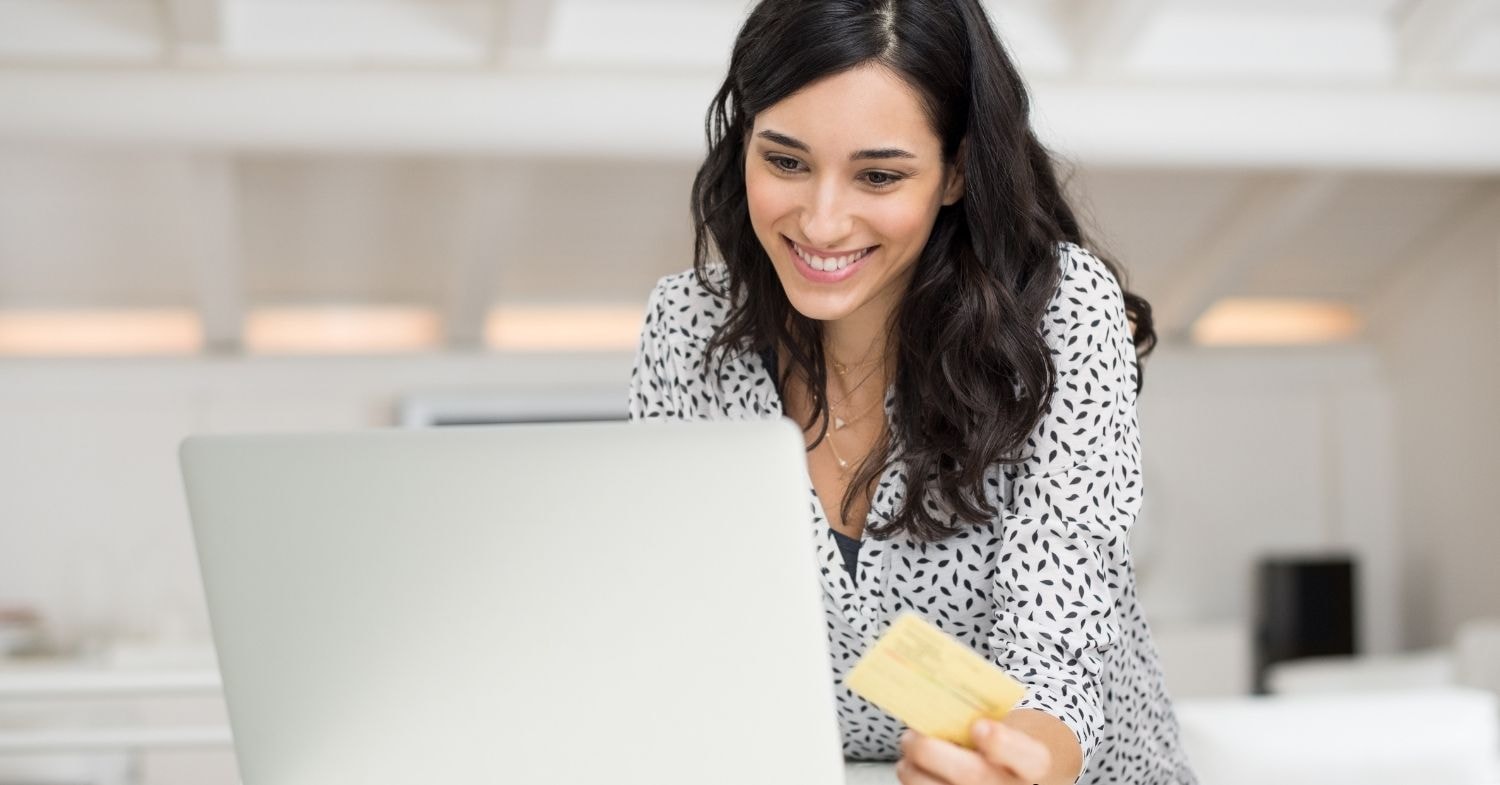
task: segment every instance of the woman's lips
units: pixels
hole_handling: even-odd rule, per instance
[[[860,269],[880,246],[875,246],[865,249],[862,256],[851,262],[843,268],[829,271],[818,270],[810,266],[798,251],[796,244],[788,238],[784,238],[789,252],[792,257],[793,265],[804,278],[817,283],[834,283],[847,279]]]

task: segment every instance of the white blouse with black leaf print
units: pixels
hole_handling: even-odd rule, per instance
[[[1038,709],[1058,718],[1075,733],[1086,759],[1080,783],[1197,783],[1178,741],[1178,726],[1136,592],[1127,533],[1141,505],[1140,441],[1136,413],[1137,360],[1119,285],[1100,259],[1079,245],[1059,243],[1062,279],[1041,327],[1057,370],[1049,408],[1026,442],[1024,463],[992,466],[984,484],[988,501],[1000,512],[988,527],[966,527],[941,542],[923,543],[898,534],[885,542],[866,537],[859,547],[855,581],[846,573],[840,550],[809,478],[813,544],[819,558],[838,712],[846,757],[859,760],[895,760],[903,724],[849,691],[842,682],[848,669],[901,611],[914,611],[1004,669],[1029,689],[1018,708]],[[728,302],[704,289],[693,269],[661,278],[651,293],[631,380],[628,412],[632,420],[663,418],[687,420],[774,418],[784,414],[766,358],[748,350],[731,356],[716,376],[705,353],[706,343],[727,315]],[[898,460],[884,472],[874,495],[866,524],[890,521],[904,498],[905,468]],[[887,417],[896,420],[893,386],[886,394]],[[724,283],[725,267],[712,272]]]

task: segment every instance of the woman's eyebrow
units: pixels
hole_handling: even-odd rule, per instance
[[[870,149],[858,151],[850,156],[850,160],[901,158],[915,159],[917,156],[910,152],[897,148],[881,148],[877,149]]]
[[[899,148],[878,148],[857,151],[850,156],[851,161],[858,160],[900,158],[915,159],[917,155]],[[811,152],[810,147],[803,142],[792,137],[770,130],[765,130],[756,135],[759,137],[780,145],[806,152]]]

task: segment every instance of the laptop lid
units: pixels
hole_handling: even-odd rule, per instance
[[[244,785],[325,785],[329,783],[692,783],[843,782],[843,769],[811,530],[803,441],[794,424],[784,421],[536,424],[420,430],[189,437],[179,449],[196,545]]]

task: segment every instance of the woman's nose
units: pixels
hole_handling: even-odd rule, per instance
[[[836,183],[819,183],[813,190],[810,204],[804,209],[801,229],[808,242],[822,249],[836,249],[852,232],[853,220],[844,195]]]

